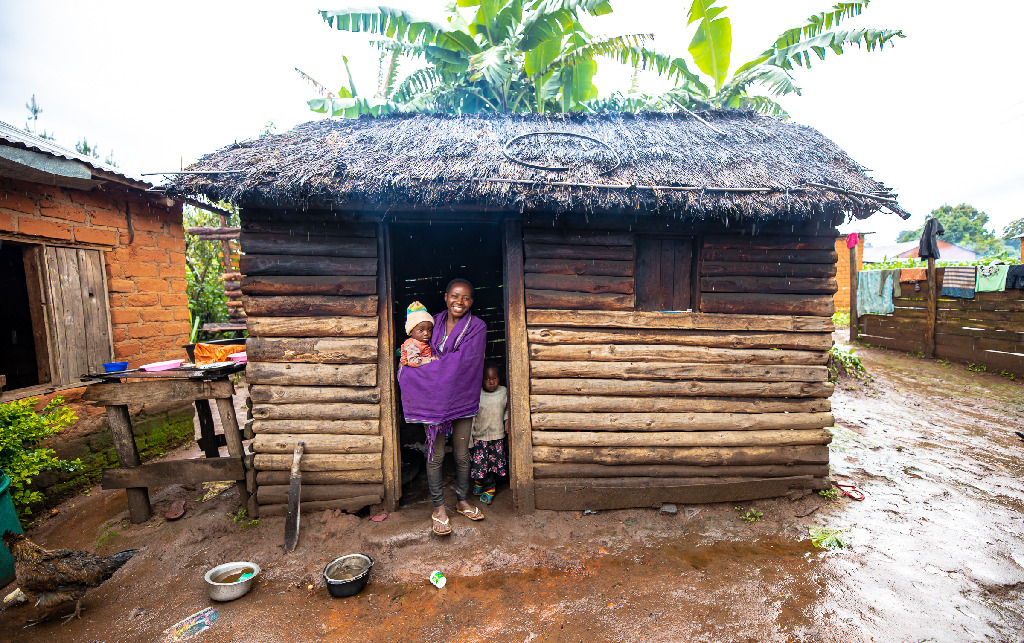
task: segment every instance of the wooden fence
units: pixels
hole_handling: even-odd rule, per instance
[[[894,299],[894,311],[890,315],[851,315],[851,338],[875,345],[957,361],[982,365],[991,371],[1003,371],[1024,377],[1024,290],[1013,289],[1002,292],[977,292],[972,300],[939,296],[935,299],[934,312],[929,311],[930,286],[927,281],[902,283],[902,296]],[[941,291],[944,268],[936,268],[932,282],[936,284],[936,290]]]

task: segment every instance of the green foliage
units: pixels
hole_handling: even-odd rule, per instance
[[[972,362],[967,364],[966,370],[970,372],[987,372],[987,366],[982,364],[977,364]]]
[[[186,234],[186,289],[189,301],[189,307],[194,329],[198,328],[207,323],[223,323],[228,321],[227,299],[224,292],[223,284],[220,278],[223,272],[223,264],[220,255],[222,247],[219,241],[201,240],[191,235]],[[184,228],[207,226],[212,227],[222,226],[218,214],[186,205],[183,212]],[[240,222],[238,213],[233,210],[230,205],[222,202],[216,205],[233,213],[225,224],[229,227],[238,227]],[[268,124],[268,129],[273,125]]]
[[[613,10],[606,0],[479,0],[461,0],[448,6],[443,19],[435,20],[384,5],[372,9],[356,8],[319,12],[323,20],[334,29],[382,35],[377,92],[373,97],[358,94],[349,76],[349,84],[335,92],[296,69],[322,96],[307,101],[312,111],[350,118],[365,114],[379,115],[397,111],[458,113],[529,112],[562,112],[593,109],[587,103],[598,96],[593,81],[599,57],[609,57],[637,68],[657,67],[664,76],[680,72],[669,60],[643,48],[651,35],[641,34],[596,38],[580,24],[580,15],[603,16]],[[428,65],[397,82],[401,60],[423,59]]]
[[[838,310],[833,314],[832,319],[834,326],[838,329],[850,328],[850,313],[849,309],[841,309],[843,310]]]
[[[868,374],[860,358],[854,355],[855,349],[851,348],[847,351],[837,346],[833,346],[830,350],[827,364],[830,381],[835,383],[843,376],[851,376],[858,379],[866,378]]]
[[[1005,226],[1001,237],[1008,240],[1024,235],[1024,218],[1021,218],[1010,223]]]
[[[986,229],[989,219],[987,214],[968,204],[962,204],[953,207],[946,204],[932,211],[930,216],[939,220],[945,230],[940,239],[971,250],[981,255],[989,255],[997,253],[1002,245],[993,233]],[[901,243],[920,239],[924,225],[923,223],[918,229],[902,231],[896,240]]]
[[[38,125],[39,115],[43,113],[43,109],[37,102],[33,93],[29,102],[24,104],[30,115],[26,122],[24,130],[43,139],[50,140],[56,139],[53,133],[49,133],[44,129],[39,132]]]
[[[741,520],[750,523],[759,521],[763,518],[763,513],[753,509],[749,509],[745,512],[740,515]],[[741,507],[737,506],[733,508],[737,511],[743,511]]]
[[[808,526],[808,534],[814,546],[819,548],[830,549],[834,549],[848,546],[850,544],[847,532],[853,527],[833,528],[814,525]]]
[[[71,410],[65,407],[63,398],[57,396],[38,413],[34,409],[37,399],[29,398],[0,404],[0,470],[10,478],[10,495],[20,518],[31,516],[30,504],[42,501],[42,493],[29,488],[32,479],[41,472],[47,470],[57,470],[72,471],[80,465],[80,460],[66,461],[57,458],[54,450],[38,446],[46,439],[74,423],[77,418]]]
[[[831,501],[836,501],[839,496],[839,490],[832,488],[825,490],[819,490],[817,494]]]
[[[236,526],[243,530],[246,529],[259,526],[259,519],[255,519],[249,520],[248,517],[247,509],[243,508],[239,508],[236,513],[232,517],[231,522]]]

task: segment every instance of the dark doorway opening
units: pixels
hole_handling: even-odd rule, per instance
[[[506,362],[504,283],[504,264],[501,221],[446,222],[394,222],[390,227],[390,239],[393,282],[394,347],[398,348],[407,338],[405,332],[406,308],[414,301],[420,301],[432,316],[445,309],[444,289],[452,279],[459,277],[469,280],[474,285],[474,301],[471,312],[487,324],[487,359],[498,361],[504,373]],[[424,454],[409,446],[425,442],[423,424],[405,424],[400,395],[397,399],[397,418],[402,457],[403,505],[414,504],[427,498]],[[446,458],[446,467],[451,466],[451,458]],[[395,360],[397,372],[398,355],[396,350]],[[508,385],[503,374],[502,383]]]
[[[49,368],[47,364],[40,365],[37,358],[38,353],[33,331],[33,321],[28,281],[26,275],[25,262],[26,250],[32,247],[5,241],[0,244],[0,293],[4,294],[3,306],[0,306],[0,373],[6,376],[5,391],[32,386],[47,382],[48,378],[41,378],[41,372]]]

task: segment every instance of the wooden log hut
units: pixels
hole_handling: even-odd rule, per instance
[[[170,192],[231,200],[241,208],[241,287],[249,331],[247,373],[253,404],[256,496],[263,512],[282,512],[293,445],[304,439],[304,507],[355,509],[380,502],[393,509],[401,496],[401,444],[406,440],[395,373],[406,305],[419,298],[432,313],[441,310],[443,285],[453,277],[469,278],[477,289],[473,311],[489,325],[488,353],[505,364],[510,397],[510,485],[519,510],[639,507],[669,502],[740,501],[826,485],[832,417],[826,360],[831,343],[837,224],[884,208],[903,214],[889,191],[817,130],[748,112],[722,111],[698,115],[652,114],[450,116],[412,115],[311,122],[279,135],[233,145],[198,161]]]

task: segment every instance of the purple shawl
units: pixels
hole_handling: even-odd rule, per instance
[[[486,324],[469,312],[457,322],[443,348],[441,347],[448,311],[443,311],[434,316],[434,326],[430,345],[438,359],[422,366],[401,368],[398,377],[404,413],[407,422],[438,423],[473,416],[478,412],[486,342]]]

